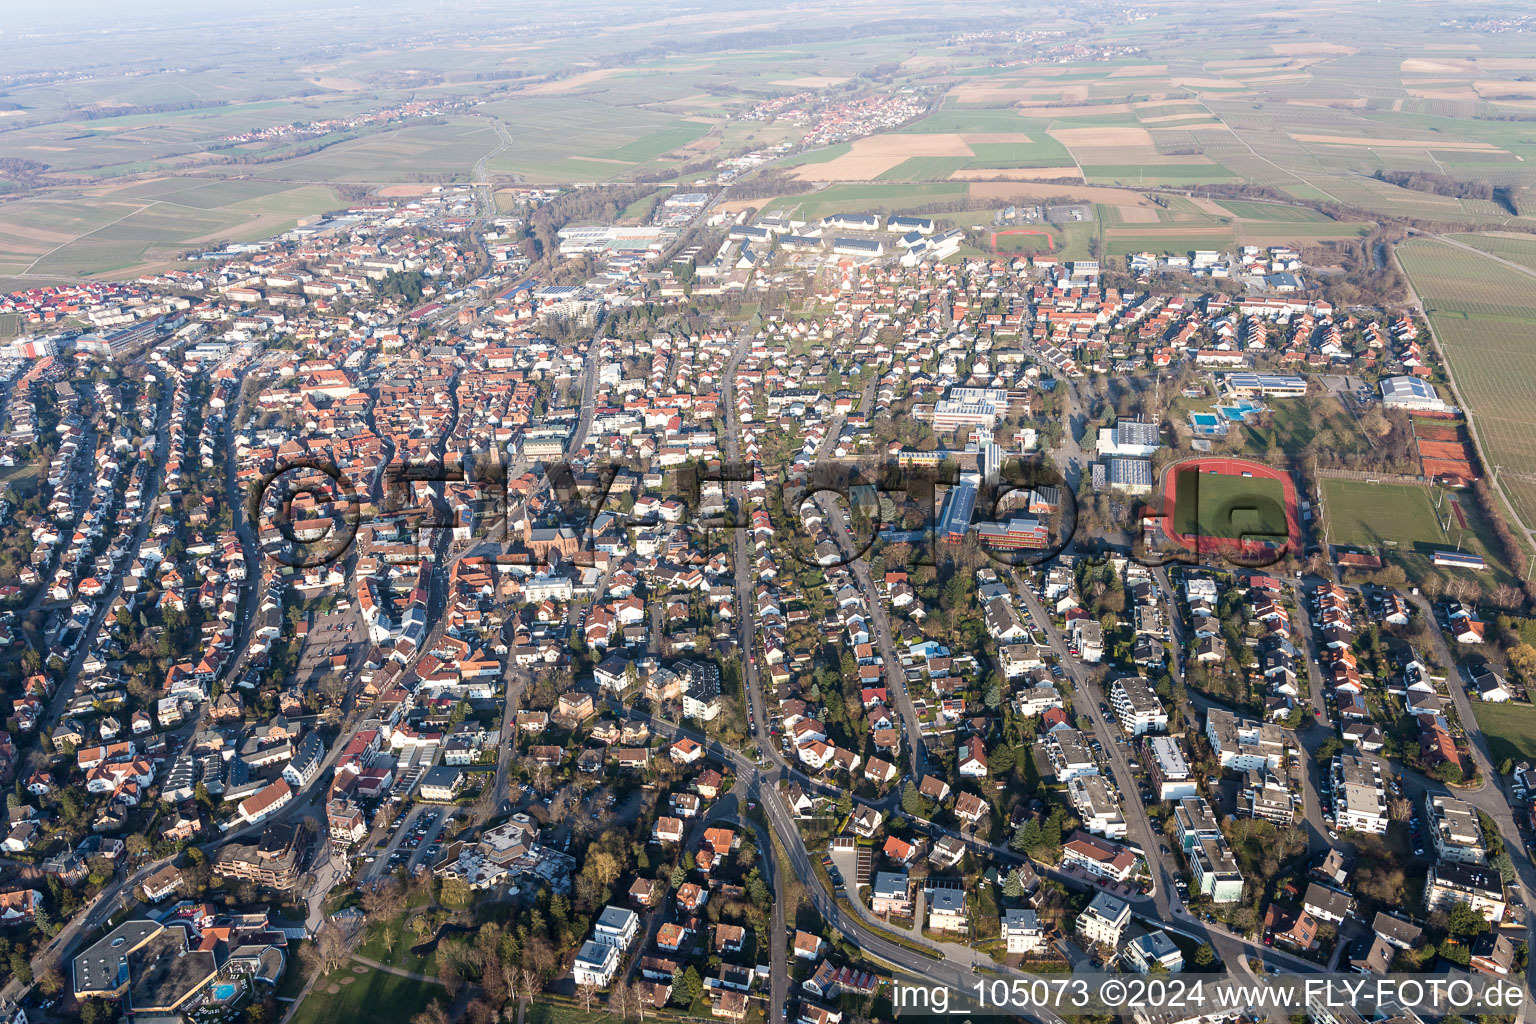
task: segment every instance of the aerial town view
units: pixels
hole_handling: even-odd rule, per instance
[[[1249,0],[790,3],[785,0],[439,0],[435,2],[64,0],[0,14],[0,1024],[893,1024],[896,1020],[1106,1024],[1518,1024],[1529,1010],[1536,821],[1536,10],[1517,0],[1349,0],[1291,10]]]

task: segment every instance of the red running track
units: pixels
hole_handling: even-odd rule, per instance
[[[998,254],[998,238],[1008,236],[1043,236],[1047,242],[1046,252],[1054,252],[1054,238],[1048,231],[1029,229],[1003,229],[992,233],[990,243],[994,254]]]
[[[1165,534],[1172,540],[1189,550],[1202,554],[1230,550],[1255,553],[1272,549],[1272,545],[1262,542],[1228,538],[1190,536],[1176,532],[1173,527],[1175,520],[1177,479],[1181,470],[1194,468],[1201,472],[1214,472],[1218,475],[1241,476],[1246,473],[1256,478],[1274,479],[1282,484],[1289,545],[1292,551],[1301,551],[1301,537],[1298,499],[1293,482],[1288,473],[1270,466],[1249,460],[1223,457],[1198,457],[1170,464],[1164,468],[1163,514]]]

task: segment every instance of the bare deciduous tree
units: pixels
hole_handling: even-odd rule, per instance
[[[314,942],[305,948],[303,956],[312,969],[322,974],[328,974],[343,967],[351,957],[350,945],[338,926],[331,922],[325,922],[318,931]]]
[[[643,1023],[647,1015],[648,1003],[648,997],[647,986],[637,981],[627,986],[632,1007],[639,1021]]]
[[[539,974],[532,966],[524,965],[519,972],[519,985],[525,1000],[532,1002],[540,987]]]

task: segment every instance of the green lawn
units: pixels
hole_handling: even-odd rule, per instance
[[[369,924],[362,943],[357,950],[359,954],[375,961],[419,973],[430,973],[435,970],[433,957],[421,957],[411,953],[411,948],[422,941],[407,927],[409,915],[403,914],[390,921]],[[392,949],[386,949],[385,939],[388,932],[393,932],[395,940]]]
[[[1323,479],[1321,483],[1330,541],[1337,544],[1372,547],[1382,545],[1412,550],[1424,547],[1447,547],[1446,537],[1437,522],[1429,487],[1409,484],[1376,484],[1351,480]]]
[[[446,992],[436,983],[424,982],[369,968],[366,973],[357,974],[350,966],[317,981],[291,1019],[291,1024],[402,1024],[425,1008],[435,995],[446,1001]],[[340,983],[347,978],[356,979],[350,984]],[[329,991],[334,985],[337,992]]]
[[[1241,429],[1246,436],[1247,450],[1255,455],[1264,454],[1272,444],[1285,451],[1301,451],[1316,438],[1324,448],[1341,455],[1365,450],[1370,445],[1353,418],[1334,398],[1318,395],[1280,400],[1263,413],[1256,424],[1245,424]]]
[[[582,1011],[579,1007],[541,1001],[530,1004],[527,1008],[525,1016],[525,1024],[603,1024],[616,1020],[612,1015],[604,1011],[596,1010],[589,1014]]]
[[[1495,768],[1506,758],[1536,760],[1536,707],[1524,704],[1490,704],[1473,700],[1473,707],[1478,726],[1487,738]]]
[[[1202,473],[1192,467],[1177,471],[1174,517],[1175,530],[1184,535],[1232,539],[1282,539],[1288,536],[1282,483],[1274,479]]]

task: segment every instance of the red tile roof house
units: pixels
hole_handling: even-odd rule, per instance
[[[793,953],[797,958],[812,960],[816,959],[820,952],[822,944],[821,938],[815,934],[800,930],[796,930],[793,942]]]

